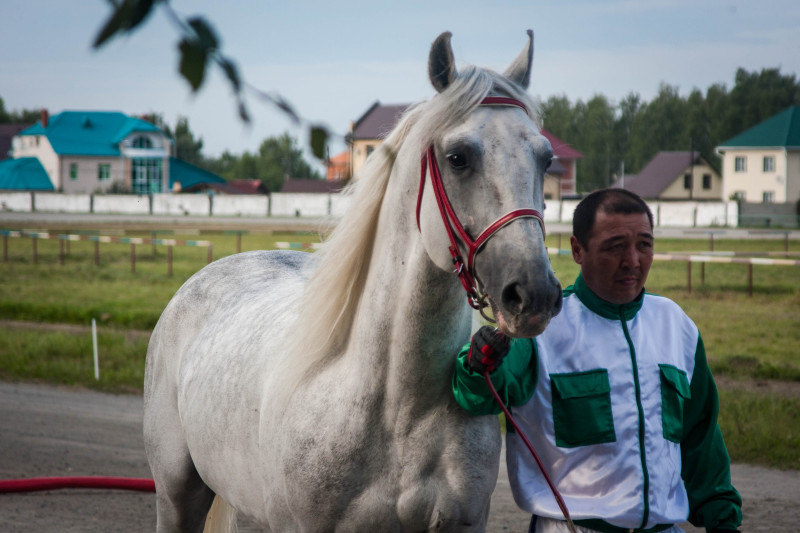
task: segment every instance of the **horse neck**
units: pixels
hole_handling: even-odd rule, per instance
[[[357,366],[373,376],[382,376],[381,387],[385,392],[385,401],[395,407],[405,404],[411,408],[428,408],[450,398],[449,385],[456,354],[468,337],[471,317],[464,292],[455,276],[436,267],[428,257],[414,221],[416,190],[404,186],[400,176],[393,176],[388,186],[379,218],[368,275],[351,336],[350,355],[359,359]]]

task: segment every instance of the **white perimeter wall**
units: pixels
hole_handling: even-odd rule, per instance
[[[253,217],[275,216],[286,217],[305,217],[340,216],[351,206],[351,197],[343,194],[275,193],[269,196],[259,195],[216,195],[210,200],[209,196],[202,194],[164,194],[152,195],[152,215],[230,216]],[[53,212],[89,213],[92,205],[94,213],[151,214],[151,198],[147,196],[131,195],[99,195],[80,194],[13,192],[0,192],[0,209],[14,211],[31,212],[33,198],[36,211]],[[675,202],[647,202],[654,215],[656,227],[681,227],[736,226],[738,222],[738,205],[735,201],[719,202],[702,202],[679,201]],[[571,224],[574,210],[579,200],[551,201],[547,202],[544,214],[545,222]]]

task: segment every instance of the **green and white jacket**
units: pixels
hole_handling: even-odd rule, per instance
[[[687,520],[699,527],[734,529],[741,523],[741,498],[730,482],[730,460],[717,424],[718,396],[697,327],[674,301],[644,292],[630,304],[613,305],[595,296],[580,277],[564,291],[563,308],[542,334],[535,339],[512,339],[510,351],[503,364],[491,374],[492,382],[535,447],[577,524],[601,531],[657,531]],[[533,458],[517,434],[507,432],[507,466],[516,504],[537,516],[561,518],[561,513]],[[453,379],[454,397],[463,408],[476,415],[500,413],[482,376],[468,369],[468,344],[460,352]]]

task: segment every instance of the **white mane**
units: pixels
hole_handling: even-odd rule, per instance
[[[520,88],[502,76],[490,70],[466,66],[447,89],[430,100],[413,105],[404,114],[396,127],[367,160],[357,179],[344,193],[350,195],[350,207],[315,256],[312,265],[313,271],[300,301],[297,325],[290,330],[296,332],[289,346],[289,364],[297,373],[298,378],[329,357],[334,357],[342,351],[348,339],[359,300],[367,278],[370,257],[372,253],[377,223],[384,196],[396,157],[402,145],[411,142],[417,147],[414,153],[422,154],[429,144],[446,130],[459,123],[490,93],[504,94],[524,102],[532,119],[539,125],[538,106]]]

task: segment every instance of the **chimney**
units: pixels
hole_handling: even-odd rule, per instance
[[[49,114],[46,108],[42,108],[41,111],[41,124],[43,128],[47,128],[49,123]]]

